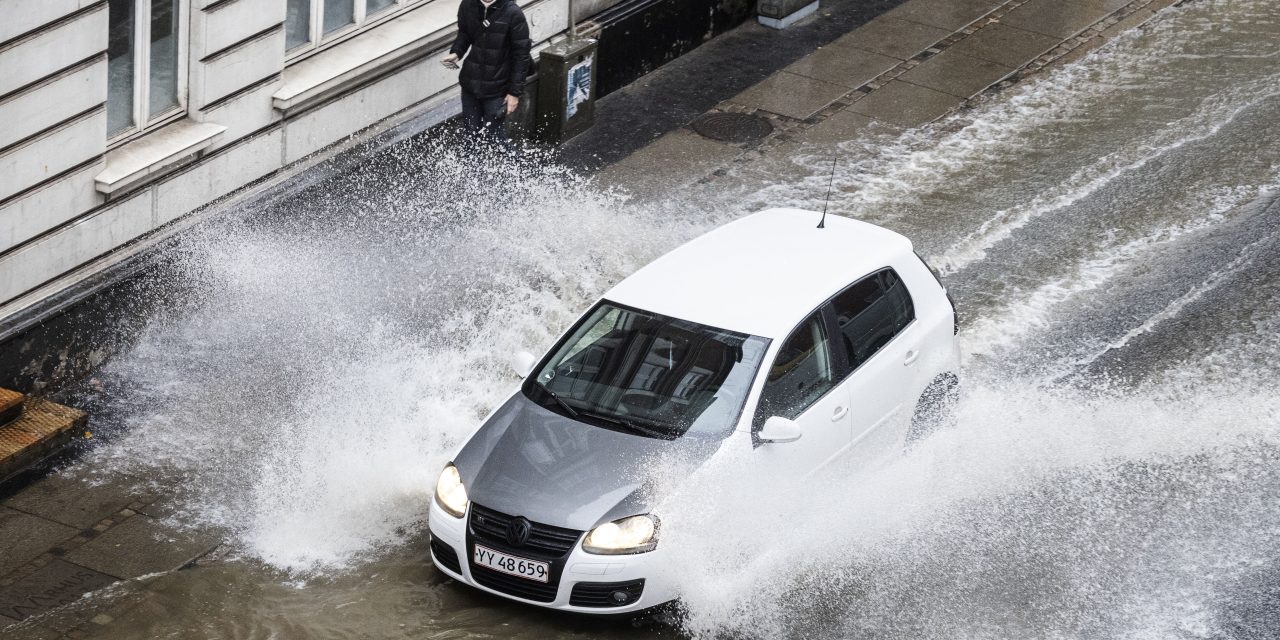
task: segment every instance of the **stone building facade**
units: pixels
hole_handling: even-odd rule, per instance
[[[46,299],[105,269],[143,238],[160,237],[182,217],[263,178],[294,175],[316,159],[399,120],[435,113],[440,121],[457,113],[456,73],[439,64],[454,36],[458,0],[0,0],[0,326]],[[536,52],[567,30],[570,0],[519,0],[529,19]],[[585,19],[627,2],[623,0],[576,0],[575,14]]]

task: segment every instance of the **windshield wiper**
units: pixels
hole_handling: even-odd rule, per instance
[[[540,388],[554,401],[574,418],[580,418],[580,412],[558,396],[555,392],[551,391],[547,386],[541,383],[537,383]]]
[[[625,429],[645,436],[666,439],[674,439],[674,433],[666,430],[650,429],[631,422],[626,421],[616,417],[592,412],[583,412],[583,415],[616,425]]]

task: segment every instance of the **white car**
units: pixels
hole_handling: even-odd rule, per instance
[[[677,586],[664,580],[661,514],[652,512],[658,497],[645,488],[650,459],[681,460],[697,467],[733,448],[745,448],[768,463],[806,473],[853,453],[879,455],[901,451],[951,394],[959,367],[955,311],[945,290],[904,237],[874,225],[832,216],[819,228],[819,213],[777,208],[731,222],[672,251],[624,280],[591,307],[540,361],[525,352],[515,357],[524,384],[472,434],[440,476],[429,517],[433,561],[442,572],[475,588],[532,605],[587,614],[631,614],[679,598]]]

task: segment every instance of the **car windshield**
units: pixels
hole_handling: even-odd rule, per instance
[[[522,390],[528,398],[553,411],[596,426],[670,440],[688,434],[726,434],[734,428],[769,341],[764,338],[713,328],[603,301],[560,342]]]

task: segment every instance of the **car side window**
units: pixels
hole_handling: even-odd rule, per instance
[[[797,327],[781,346],[773,363],[769,369],[754,422],[757,428],[770,417],[777,416],[794,419],[835,385],[836,380],[832,359],[832,347],[820,312],[812,315]]]
[[[906,286],[892,269],[884,269],[857,282],[838,294],[831,302],[840,334],[840,342],[852,371],[870,358],[914,320],[914,306]]]

